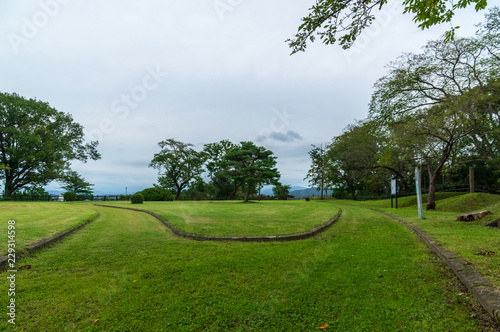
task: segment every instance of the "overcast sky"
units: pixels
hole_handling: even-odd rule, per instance
[[[52,0],[30,1],[0,1],[0,90],[48,102],[59,111],[72,114],[75,120],[84,126],[88,140],[99,140],[100,160],[74,164],[73,168],[94,184],[96,192],[107,193],[132,193],[156,183],[157,172],[147,166],[158,150],[157,142],[170,138],[194,144],[200,150],[204,144],[227,139],[236,142],[251,140],[273,151],[277,157],[283,183],[298,186],[308,186],[303,180],[310,164],[308,153],[312,144],[325,144],[356,119],[365,119],[374,82],[386,74],[385,65],[404,52],[418,52],[427,40],[436,39],[450,27],[445,25],[422,31],[399,6],[385,6],[372,28],[365,32],[351,49],[346,52],[337,46],[326,46],[318,42],[307,47],[307,52],[291,56],[285,40],[292,37],[314,1],[282,0],[195,0],[187,1],[153,0],[134,1],[126,0]],[[472,35],[484,14],[466,10],[457,15],[453,23],[461,26],[460,35]],[[60,189],[55,182],[47,189]]]

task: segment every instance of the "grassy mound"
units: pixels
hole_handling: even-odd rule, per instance
[[[417,207],[417,197],[415,194],[414,196],[402,197],[398,198],[398,208],[413,207]],[[360,202],[368,205],[379,208],[391,208],[391,202],[390,198],[385,200],[373,201]],[[444,200],[452,197],[456,197],[465,194],[454,192],[443,192],[439,193],[436,193],[436,201]],[[428,194],[422,195],[422,200],[425,208],[427,201]],[[395,199],[393,203],[395,207]]]
[[[410,197],[405,197],[398,199],[398,206],[400,207],[404,207],[417,206],[417,196],[408,196]],[[436,193],[436,201],[440,201],[461,196],[463,195],[463,193],[451,192],[442,192],[440,193]],[[428,194],[423,194],[422,197],[423,204],[425,209],[425,207],[426,203],[427,205]]]
[[[472,194],[466,194],[449,198],[443,200],[437,204],[436,210],[442,212],[457,212],[464,213],[477,211],[486,209],[491,206],[496,204],[500,205],[500,195],[496,195],[480,193],[474,193]]]
[[[238,201],[204,201],[146,202],[139,208],[157,213],[185,232],[213,236],[263,236],[293,234],[307,231],[326,222],[339,211],[330,204],[321,204],[315,201],[308,202],[302,201],[270,201],[254,202],[250,204],[244,204]],[[125,202],[107,202],[107,205],[129,207],[131,203]]]

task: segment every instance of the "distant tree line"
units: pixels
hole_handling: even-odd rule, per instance
[[[2,199],[29,199],[34,200],[51,199],[42,187],[53,181],[59,182],[65,191],[64,196],[65,200],[93,200],[93,185],[72,169],[70,164],[76,160],[84,162],[90,159],[95,160],[100,158],[97,148],[98,142],[84,142],[83,126],[73,121],[71,115],[56,110],[47,103],[34,99],[28,99],[16,94],[0,93],[0,179],[3,183]],[[202,151],[196,151],[191,144],[178,141],[174,139],[168,139],[158,143],[160,151],[153,156],[150,166],[159,171],[158,183],[154,187],[145,189],[140,193],[146,201],[155,200],[166,201],[176,199],[242,199],[246,202],[251,198],[271,198],[264,195],[256,196],[264,185],[275,185],[275,193],[272,198],[281,199],[289,199],[290,186],[279,183],[280,174],[276,167],[276,156],[270,151],[251,142],[243,142],[236,144],[226,140],[205,145]]]
[[[264,195],[258,196],[260,189],[266,185],[274,185],[274,199],[287,199],[291,197],[289,194],[290,186],[279,183],[280,174],[276,166],[276,157],[272,152],[261,146],[257,146],[252,142],[240,142],[238,145],[227,140],[206,144],[201,151],[196,151],[192,144],[178,141],[174,139],[168,139],[158,143],[161,152],[156,153],[149,166],[158,170],[158,187],[165,188],[173,192],[176,200],[184,199],[199,200],[209,199],[216,200],[222,200],[243,199],[246,203],[252,198],[269,198]]]
[[[475,37],[457,38],[447,42],[443,40],[430,41],[423,48],[423,52],[418,54],[407,53],[402,55],[388,65],[388,74],[377,81],[369,107],[369,115],[367,119],[356,121],[346,127],[341,135],[334,137],[323,153],[314,146],[310,153],[312,165],[307,177],[312,184],[333,189],[334,196],[348,195],[355,200],[357,195],[374,196],[387,195],[390,177],[397,177],[401,192],[412,193],[415,166],[421,166],[428,188],[427,209],[435,209],[435,191],[441,180],[454,184],[467,182],[469,166],[475,166],[477,182],[492,190],[498,190],[500,182],[500,9],[494,8],[489,11],[484,23],[480,25]]]
[[[50,199],[49,195],[42,187],[53,181],[57,181],[65,191],[64,200],[91,200],[94,186],[71,168],[71,163],[76,160],[84,162],[90,159],[95,160],[100,158],[97,148],[98,142],[84,142],[83,126],[74,121],[71,115],[58,111],[45,102],[35,99],[28,99],[16,94],[0,93],[0,179],[3,184],[2,199]],[[205,145],[202,151],[196,151],[191,144],[171,139],[159,142],[160,152],[155,154],[149,166],[159,170],[158,184],[151,188],[144,189],[141,193],[145,201],[154,200],[166,201],[176,199],[242,199],[246,202],[251,198],[270,198],[264,195],[257,197],[259,190],[265,185],[275,185],[275,195],[271,198],[288,199],[290,187],[279,182],[280,174],[276,167],[276,156],[270,151],[251,142],[243,142],[236,144],[226,140]]]

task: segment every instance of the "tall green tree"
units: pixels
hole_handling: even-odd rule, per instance
[[[481,87],[477,87],[463,95],[462,102],[467,109],[474,110],[473,118],[469,116],[469,121],[475,121],[475,130],[466,138],[466,142],[462,145],[461,152],[462,158],[470,160],[474,158],[496,164],[495,168],[500,168],[500,78],[491,81],[486,85]]]
[[[9,198],[13,192],[27,186],[43,186],[54,180],[60,179],[64,172],[69,170],[71,162],[75,160],[86,162],[90,159],[95,160],[100,158],[97,148],[98,141],[85,142],[84,138],[83,127],[74,121],[71,115],[56,110],[47,103],[34,99],[28,99],[14,93],[0,93],[0,163],[5,166],[0,171],[0,179],[4,181],[4,195]]]
[[[282,183],[278,182],[277,182],[273,188],[273,195],[279,200],[287,200],[288,198],[292,198],[295,197],[290,195],[291,185],[283,185]]]
[[[205,154],[206,164],[207,171],[209,172],[209,177],[212,177],[212,175],[219,172],[223,170],[221,162],[224,158],[224,157],[231,149],[235,147],[235,144],[234,144],[228,140],[221,140],[220,142],[210,143],[204,145],[203,153]]]
[[[203,172],[204,156],[203,154],[193,149],[193,145],[189,143],[184,143],[171,138],[157,143],[161,151],[155,154],[149,166],[159,171],[158,183],[162,186],[168,189],[173,189],[176,193],[175,199],[180,200],[182,190],[187,187],[190,182],[198,177]]]
[[[95,186],[88,182],[80,175],[74,171],[68,171],[62,176],[61,181],[63,185],[61,187],[68,192],[72,192],[78,195],[91,195],[93,191],[92,187]]]
[[[224,157],[224,159],[221,163],[221,167],[226,170],[227,174],[235,181],[243,184],[244,190],[244,202],[248,202],[250,193],[255,190],[258,185],[262,185],[275,184],[279,179],[280,175],[276,167],[276,158],[273,154],[273,152],[268,150],[263,147],[256,146],[253,142],[243,142],[232,148]]]
[[[436,189],[436,184],[442,173],[443,169],[450,160],[455,151],[457,144],[470,134],[475,128],[463,124],[456,113],[441,105],[437,105],[429,109],[424,110],[410,114],[405,121],[401,121],[392,125],[398,128],[398,134],[394,136],[396,142],[411,145],[414,151],[415,159],[422,161],[423,165],[427,170],[429,181],[427,210],[435,209]]]
[[[231,178],[228,173],[224,163],[222,163],[224,156],[236,145],[228,140],[222,140],[219,142],[205,144],[203,150],[206,160],[206,168],[208,172],[208,177],[210,180],[211,191],[213,192],[213,198],[218,199],[232,199],[236,193],[241,184]]]
[[[333,139],[326,152],[326,170],[328,179],[336,188],[346,188],[351,195],[351,199],[356,200],[356,194],[365,187],[371,173],[375,173],[372,169],[377,148],[376,141],[371,139],[372,137],[367,124],[362,122],[357,122],[346,127],[343,133]]]
[[[322,145],[320,146],[311,145],[313,148],[308,152],[311,160],[311,167],[308,172],[304,180],[308,179],[309,183],[313,186],[316,186],[320,192],[320,198],[323,199],[324,197],[324,190],[326,186],[327,180],[326,168],[325,155],[325,150]]]
[[[294,39],[288,39],[289,46],[292,50],[292,54],[301,51],[305,51],[308,42],[314,42],[317,36],[325,45],[338,43],[345,49],[350,47],[365,28],[369,27],[376,18],[374,12],[382,9],[394,0],[317,0],[310,10],[309,15],[303,18]],[[444,0],[438,0],[430,2],[426,0],[404,0],[402,4],[404,13],[412,14],[414,20],[420,28],[425,29],[437,24],[450,22],[457,10],[473,5],[476,11],[485,9],[487,5],[487,0],[459,0],[455,2],[451,2]],[[453,27],[446,33],[446,40],[453,39],[454,32],[457,27]]]

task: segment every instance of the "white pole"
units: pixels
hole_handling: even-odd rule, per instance
[[[419,219],[424,219],[423,212],[422,196],[421,187],[420,172],[418,167],[416,167],[415,171],[416,189],[417,195],[418,211],[418,215]]]

